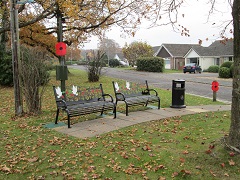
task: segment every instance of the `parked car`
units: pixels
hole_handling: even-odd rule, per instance
[[[195,63],[189,63],[191,64],[186,64],[183,68],[183,73],[190,72],[188,73],[193,73],[191,72],[196,73],[201,73],[202,71],[201,66],[199,66]]]

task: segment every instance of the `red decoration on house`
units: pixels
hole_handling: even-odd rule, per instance
[[[219,90],[219,83],[217,81],[213,81],[212,84],[212,89],[215,93],[216,92]]]
[[[61,56],[67,55],[66,54],[66,44],[63,42],[58,42],[55,47],[56,49],[56,55]]]

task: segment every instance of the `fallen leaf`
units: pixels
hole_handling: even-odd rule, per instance
[[[28,162],[34,162],[38,161],[38,157],[35,157],[28,159]]]
[[[88,168],[88,172],[92,172],[97,168],[94,166],[89,166]]]
[[[202,169],[201,166],[197,166],[194,168],[201,170]]]
[[[129,141],[133,144],[135,144],[134,140],[132,139]]]
[[[63,162],[61,162],[57,164],[58,167],[62,167],[64,165]]]
[[[166,178],[164,177],[159,177],[158,180],[166,180]]]
[[[191,174],[191,171],[187,170],[181,170],[182,173],[189,175]]]
[[[212,171],[210,169],[210,173],[215,177],[216,177],[216,174]]]
[[[180,158],[180,162],[183,163],[185,162],[185,159],[184,158]]]
[[[225,166],[225,165],[226,164],[222,163],[220,164],[223,169]]]
[[[224,176],[229,177],[229,174],[228,173],[224,173]]]
[[[132,147],[131,152],[135,152],[136,150],[137,149],[133,148]]]
[[[11,169],[5,166],[1,168],[0,169],[1,171],[6,172],[10,172],[11,170]]]
[[[204,152],[207,154],[211,154],[212,151],[209,149]]]
[[[214,149],[215,145],[209,145],[209,149]]]
[[[178,176],[178,172],[174,172],[172,175],[172,177],[174,177]]]
[[[62,171],[61,173],[64,177],[67,173],[66,171]]]
[[[147,151],[151,151],[151,148],[147,145],[143,147],[142,150]]]
[[[230,166],[234,166],[235,164],[235,162],[231,159],[230,161],[229,159],[229,164]]]

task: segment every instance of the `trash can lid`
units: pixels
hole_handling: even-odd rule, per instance
[[[179,79],[175,80],[172,81],[176,82],[184,82],[186,81],[182,79]]]

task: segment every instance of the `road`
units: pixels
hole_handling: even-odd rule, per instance
[[[144,80],[148,80],[149,85],[155,87],[165,89],[172,89],[172,80],[176,80],[180,79],[185,80],[185,93],[206,97],[212,99],[213,95],[211,88],[211,84],[214,80],[218,81],[220,85],[217,94],[217,100],[226,102],[231,104],[232,94],[232,79],[222,79],[218,78],[218,73],[204,73],[198,74],[190,73],[192,74],[186,73],[187,74],[181,73],[162,73],[146,72],[142,72],[131,70],[127,70],[119,68],[105,68],[101,71],[103,75],[135,82],[143,82]],[[77,69],[86,70],[86,67],[82,66],[69,66]]]

